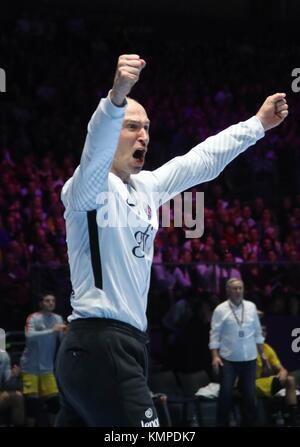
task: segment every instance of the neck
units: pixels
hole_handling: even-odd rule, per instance
[[[234,300],[230,298],[230,300],[229,298],[230,302],[236,306],[239,306],[242,302],[242,298],[238,300]]]
[[[117,167],[112,167],[111,170],[111,172],[117,176],[125,183],[129,183],[130,178],[130,174],[116,168]]]

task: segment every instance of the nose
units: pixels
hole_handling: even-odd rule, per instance
[[[147,145],[149,141],[149,135],[148,131],[144,128],[141,128],[138,135],[138,141],[143,147],[147,146]]]

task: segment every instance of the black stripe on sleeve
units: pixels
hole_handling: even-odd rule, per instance
[[[92,266],[94,278],[95,286],[101,289],[103,288],[102,271],[100,252],[99,240],[98,229],[96,218],[97,214],[97,210],[87,211],[88,226],[89,236],[90,249]]]

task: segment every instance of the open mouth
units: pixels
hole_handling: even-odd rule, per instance
[[[140,161],[144,161],[145,156],[146,152],[146,150],[142,149],[137,149],[133,154],[133,158],[134,158]]]

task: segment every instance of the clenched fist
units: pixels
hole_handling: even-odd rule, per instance
[[[139,57],[139,55],[131,54],[133,55],[121,55],[118,60],[117,68],[112,89],[110,93],[110,97],[112,101],[115,105],[119,106],[123,105],[124,101],[126,97],[130,92],[132,88],[138,80],[141,70],[145,67],[146,63],[144,60]]]
[[[267,98],[257,113],[256,116],[261,122],[263,126],[265,131],[277,126],[287,117],[288,113],[288,105],[286,99],[285,100],[286,94],[284,93],[277,93],[273,95],[268,97]]]

